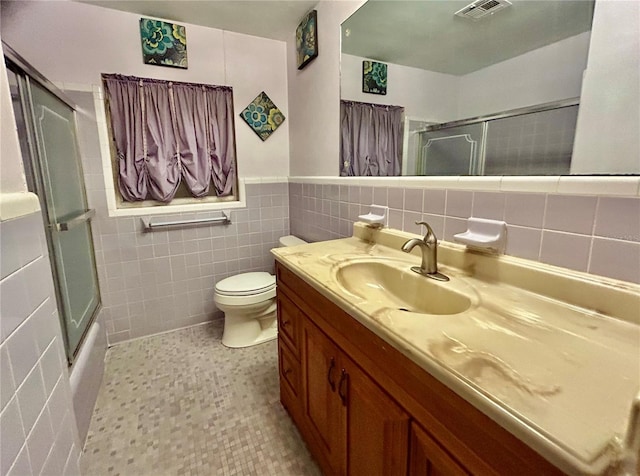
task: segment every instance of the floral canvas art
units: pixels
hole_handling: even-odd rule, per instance
[[[368,93],[386,95],[387,89],[387,64],[371,61],[363,60],[363,84],[362,91]]]
[[[140,28],[144,63],[158,65],[182,68],[186,69],[188,67],[187,62],[186,30],[184,26],[146,18],[140,18]]]
[[[313,10],[306,15],[296,29],[296,38],[297,60],[298,70],[302,69],[311,61],[318,56],[317,27],[317,11]]]
[[[263,142],[284,122],[285,117],[279,109],[275,105],[263,90],[241,113],[239,114],[258,136]]]

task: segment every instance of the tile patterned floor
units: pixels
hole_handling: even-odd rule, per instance
[[[289,417],[279,402],[276,340],[246,349],[228,349],[221,345],[221,322],[209,324],[122,344],[111,348],[107,354],[105,375],[91,423],[81,463],[82,475],[123,475],[305,475],[316,476],[320,473]]]

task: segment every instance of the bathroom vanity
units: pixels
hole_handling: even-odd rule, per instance
[[[629,423],[638,411],[637,395],[640,384],[640,286],[586,275],[513,258],[481,255],[447,243],[440,245],[441,269],[452,280],[439,284],[409,271],[420,259],[400,252],[401,243],[415,236],[395,230],[373,230],[356,223],[352,238],[273,250],[276,261],[281,399],[325,474],[374,475],[455,474],[600,474],[622,465],[635,465],[633,453],[626,445],[639,430]]]

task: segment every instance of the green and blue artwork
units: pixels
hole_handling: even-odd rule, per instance
[[[258,136],[263,142],[284,122],[285,117],[279,109],[275,105],[263,90],[240,114],[244,120]]]
[[[308,63],[318,56],[317,25],[317,11],[312,9],[303,19],[298,26],[296,30],[297,66],[299,70],[304,68]]]
[[[387,89],[387,64],[365,60],[363,62],[363,77],[362,88],[363,92],[368,93],[386,95]]]
[[[140,18],[140,24],[143,58],[144,64],[149,64],[182,68],[187,69],[187,56],[186,31],[184,26],[147,18]]]

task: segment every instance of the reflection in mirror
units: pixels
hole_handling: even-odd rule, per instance
[[[468,13],[469,0],[434,0],[370,0],[342,24],[341,89],[341,175],[560,175],[572,173],[571,156],[578,114],[583,74],[586,67],[594,5],[594,0],[502,0],[479,2]],[[386,95],[363,93],[363,63],[367,59],[387,64]],[[372,121],[380,109],[402,110],[399,123]],[[347,114],[346,104],[357,104],[362,111],[357,120]],[[399,130],[402,136],[396,149],[391,131]]]

